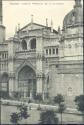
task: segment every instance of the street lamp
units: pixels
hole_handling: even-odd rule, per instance
[[[0,60],[0,125],[1,123],[1,93],[2,89],[1,82],[1,57]]]

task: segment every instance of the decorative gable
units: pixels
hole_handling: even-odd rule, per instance
[[[18,31],[25,31],[23,32],[30,30],[42,29],[46,27],[47,26],[45,26],[38,24],[34,23],[30,23]]]

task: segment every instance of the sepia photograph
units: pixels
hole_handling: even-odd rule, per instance
[[[84,124],[84,94],[83,71],[83,11],[83,0],[0,0],[0,124],[30,124],[75,124]]]

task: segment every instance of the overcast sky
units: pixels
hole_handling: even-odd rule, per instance
[[[20,26],[21,28],[27,24],[31,21],[31,14],[35,15],[34,16],[34,22],[37,23],[45,25],[46,23],[46,18],[48,18],[48,23],[49,27],[51,23],[51,18],[53,21],[53,27],[57,30],[59,25],[62,29],[63,20],[66,14],[71,10],[72,10],[75,3],[74,0],[59,0],[61,1],[57,0],[59,1],[55,1],[51,2],[49,1],[45,2],[47,1],[42,2],[36,1],[38,2],[34,1],[30,2],[31,1],[18,1],[20,2],[16,1],[14,2],[8,1],[3,1],[3,23],[6,27],[6,36],[7,38],[13,35],[15,31],[15,27],[20,23]]]

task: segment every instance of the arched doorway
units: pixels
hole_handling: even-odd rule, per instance
[[[5,73],[2,75],[1,82],[1,94],[2,98],[7,98],[9,95],[9,78],[7,73]]]
[[[25,66],[19,71],[18,76],[18,85],[20,97],[26,97],[24,98],[28,97],[33,98],[36,96],[36,75],[34,71],[31,67],[27,66]]]

